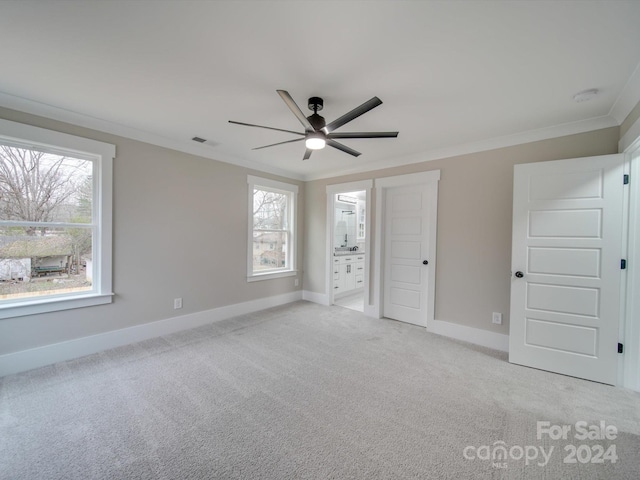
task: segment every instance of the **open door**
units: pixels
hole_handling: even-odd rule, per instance
[[[371,236],[370,232],[371,194],[373,179],[326,186],[327,202],[326,227],[327,236],[326,243],[326,300],[318,303],[335,304],[361,311],[370,316],[369,279]]]
[[[618,334],[619,330],[623,209],[623,155],[604,156],[516,165],[514,172],[512,267],[509,362],[609,384],[616,384]]]

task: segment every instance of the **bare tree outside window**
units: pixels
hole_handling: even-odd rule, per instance
[[[86,265],[87,259],[91,263],[93,184],[92,180],[93,162],[86,160],[32,149],[0,144],[0,300],[15,297],[91,288],[91,275],[81,271]]]
[[[255,187],[253,194],[253,240],[254,244],[253,255],[253,271],[263,271],[287,268],[288,236],[288,214],[289,194],[262,189]]]

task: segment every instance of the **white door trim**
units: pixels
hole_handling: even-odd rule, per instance
[[[624,316],[621,320],[622,326],[620,340],[624,345],[624,352],[621,360],[622,366],[619,378],[619,385],[640,392],[640,299],[637,293],[640,288],[640,135],[635,140],[628,145],[624,152],[629,163],[630,181],[628,194],[629,198],[628,209],[627,260],[628,268],[626,278],[625,299],[623,307]],[[634,126],[640,126],[639,119]]]
[[[434,319],[435,307],[435,277],[436,265],[437,209],[438,183],[440,176],[440,170],[423,172],[389,177],[376,178],[374,183],[376,198],[375,221],[375,243],[374,260],[372,264],[374,286],[371,316],[382,318],[384,291],[383,293],[384,257],[384,214],[386,207],[386,190],[390,188],[417,185],[433,185],[430,191],[431,197],[429,203],[429,219],[433,226],[430,230],[428,259],[430,263],[428,273],[428,296],[427,325],[429,325],[429,321]]]
[[[352,192],[357,191],[366,191],[367,200],[366,205],[365,240],[364,293],[364,313],[368,316],[374,316],[370,305],[370,284],[369,279],[370,275],[371,255],[371,216],[371,203],[373,183],[372,179],[326,186],[327,205],[326,218],[325,292],[327,292],[327,297],[328,305],[332,305],[334,301],[332,284],[333,272],[333,246],[334,228],[335,194]]]

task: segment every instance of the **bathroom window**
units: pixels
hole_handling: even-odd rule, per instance
[[[364,205],[359,205],[357,213],[358,218],[357,229],[357,240],[364,240],[365,238],[366,227],[365,223],[366,213],[366,209]]]

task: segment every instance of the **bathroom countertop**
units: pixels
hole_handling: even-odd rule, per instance
[[[361,255],[365,253],[364,251],[358,250],[356,251],[346,251],[334,252],[334,256],[338,256],[357,255]]]

